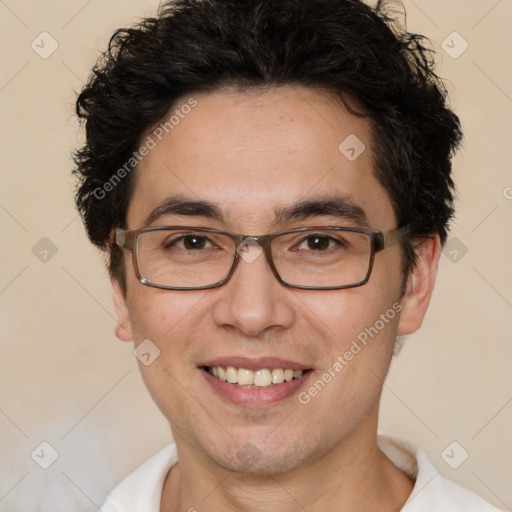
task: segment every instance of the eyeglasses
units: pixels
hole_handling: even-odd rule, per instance
[[[409,232],[408,226],[387,232],[372,229],[349,227],[304,227],[257,236],[247,236],[214,229],[185,226],[157,226],[128,231],[119,228],[115,230],[116,242],[121,248],[131,251],[135,273],[142,284],[166,290],[198,290],[218,287],[230,280],[241,258],[250,264],[263,252],[274,275],[282,284],[292,288],[318,290],[334,290],[360,286],[369,281],[375,254],[407,236]]]

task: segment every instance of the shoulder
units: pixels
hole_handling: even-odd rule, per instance
[[[398,439],[385,436],[379,436],[379,446],[382,452],[400,469],[415,481],[414,489],[400,512],[500,512],[499,510],[472,492],[441,476],[428,457],[425,452],[411,443]]]
[[[177,461],[177,453],[175,444],[170,444],[163,449],[128,476],[115,488],[111,492],[107,498],[101,509],[102,512],[129,512],[133,511],[142,512],[158,512],[160,508],[161,495],[165,479],[169,470]]]

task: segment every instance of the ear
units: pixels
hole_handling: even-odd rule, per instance
[[[398,326],[398,335],[405,335],[413,333],[421,326],[428,307],[434,286],[437,267],[441,251],[441,244],[438,234],[420,239],[418,244],[415,249],[417,256],[417,261],[408,277],[405,294],[402,299],[402,309]]]
[[[116,317],[115,334],[120,340],[128,342],[133,340],[132,331],[128,308],[126,303],[126,299],[122,291],[120,284],[115,280],[111,280],[115,317]]]

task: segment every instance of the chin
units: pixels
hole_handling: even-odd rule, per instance
[[[304,452],[303,442],[296,446],[290,445],[286,446],[281,443],[279,447],[270,444],[264,440],[260,442],[252,442],[243,440],[236,443],[233,442],[228,445],[223,453],[212,453],[212,450],[208,450],[206,454],[214,464],[230,472],[237,474],[243,474],[255,476],[261,476],[278,475],[292,471],[310,457]]]

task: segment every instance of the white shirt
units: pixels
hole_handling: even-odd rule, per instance
[[[501,512],[497,509],[475,494],[442,477],[422,450],[410,443],[386,436],[378,436],[378,443],[381,450],[397,467],[415,481],[414,489],[400,512]],[[159,512],[162,492],[165,479],[170,468],[177,463],[177,451],[174,443],[165,448],[127,477],[112,491],[101,509],[102,512]]]

